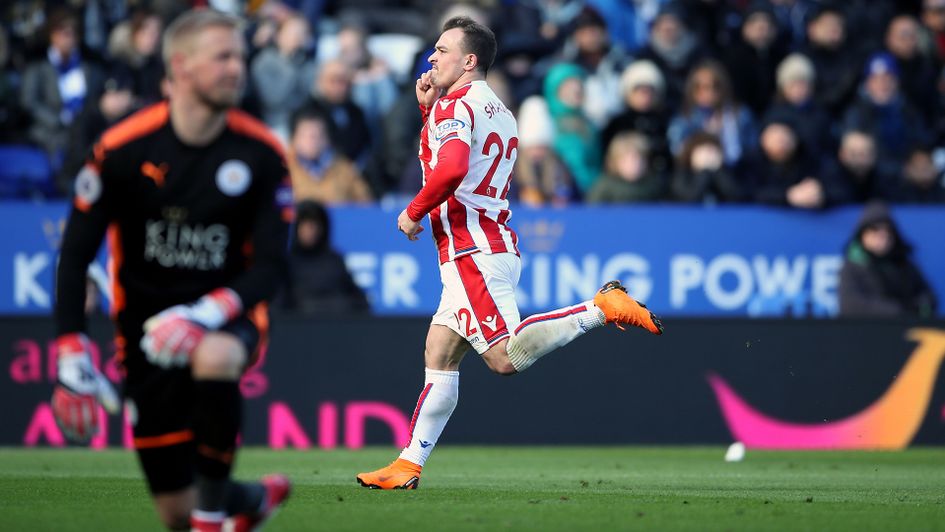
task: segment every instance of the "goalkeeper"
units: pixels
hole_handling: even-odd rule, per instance
[[[56,309],[59,380],[53,395],[53,411],[66,436],[80,443],[88,440],[98,427],[97,402],[115,412],[119,404],[109,384],[90,363],[83,311],[86,269],[107,232],[112,261],[113,307],[119,355],[125,373],[124,400],[133,427],[134,445],[160,519],[170,529],[220,530],[228,519],[228,530],[255,529],[289,494],[287,478],[271,474],[258,483],[240,483],[230,480],[241,417],[241,397],[238,384],[243,371],[251,364],[266,334],[264,301],[273,295],[284,272],[287,232],[282,203],[291,196],[284,161],[278,143],[261,123],[236,110],[245,81],[244,48],[238,20],[208,9],[182,14],[165,32],[163,54],[170,87],[169,100],[140,111],[104,133],[77,179],[74,203],[65,231],[57,273]]]

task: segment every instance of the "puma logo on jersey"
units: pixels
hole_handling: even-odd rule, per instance
[[[497,320],[495,315],[491,315],[483,319],[482,324],[489,328],[493,332],[495,332],[497,328]]]
[[[167,163],[161,163],[159,166],[149,161],[145,161],[140,168],[141,173],[152,180],[157,187],[162,187],[164,184],[166,174],[168,170],[168,166]]]

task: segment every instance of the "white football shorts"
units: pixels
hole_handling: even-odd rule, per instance
[[[431,323],[448,327],[466,339],[475,350],[481,355],[498,342],[507,337],[520,324],[520,316],[515,297],[515,290],[521,274],[521,258],[513,253],[486,254],[481,252],[463,256],[439,265],[443,289],[439,306]]]

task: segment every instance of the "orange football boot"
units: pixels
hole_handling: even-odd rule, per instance
[[[388,466],[372,472],[358,474],[356,478],[360,485],[366,487],[373,489],[416,489],[419,483],[422,467],[404,459],[399,458]]]
[[[622,330],[626,330],[623,325],[629,325],[643,328],[654,334],[659,335],[663,333],[663,327],[660,320],[643,304],[638,302],[628,295],[626,289],[620,282],[615,280],[605,284],[595,296],[593,302],[605,315],[606,323],[613,323]]]

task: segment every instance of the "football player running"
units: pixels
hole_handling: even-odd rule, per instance
[[[508,223],[511,216],[507,195],[518,146],[516,120],[484,80],[498,48],[493,31],[467,17],[448,19],[429,59],[432,68],[416,81],[416,94],[423,118],[419,156],[425,181],[421,190],[397,219],[398,229],[410,240],[417,240],[423,217],[429,216],[433,239],[438,249],[443,288],[440,303],[429,328],[425,345],[425,382],[410,424],[409,443],[388,467],[355,476],[362,486],[378,489],[417,489],[423,466],[437,442],[458,401],[460,363],[470,346],[477,351],[491,370],[502,375],[512,375],[526,370],[543,356],[592,329],[611,323],[641,327],[654,334],[662,334],[662,324],[647,308],[630,297],[619,281],[608,282],[590,301],[521,319],[513,294],[522,270],[516,235]]]

